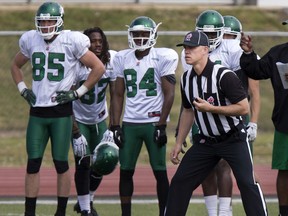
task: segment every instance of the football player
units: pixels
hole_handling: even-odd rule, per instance
[[[19,41],[20,50],[16,55],[12,63],[11,71],[13,79],[17,86],[21,95],[27,101],[30,106],[30,113],[26,137],[26,141],[28,158],[25,181],[25,216],[36,216],[36,202],[39,190],[40,182],[40,177],[39,173],[45,149],[50,137],[52,156],[57,174],[57,188],[58,204],[55,216],[65,216],[66,209],[70,188],[70,175],[68,161],[68,155],[71,137],[72,119],[72,101],[79,99],[92,88],[101,77],[105,70],[103,63],[89,50],[90,44],[89,38],[82,33],[65,30],[63,30],[64,14],[64,10],[62,6],[55,2],[45,2],[38,8],[35,18],[36,30],[32,30],[27,32],[22,35]],[[75,67],[79,62],[92,69],[86,81],[75,90],[71,90],[72,85],[77,73]],[[23,73],[21,69],[29,60],[31,62],[32,70],[32,89],[28,88],[23,80]]]
[[[260,110],[260,103],[259,82],[248,79],[246,75],[241,70],[239,61],[242,51],[239,45],[239,40],[235,40],[223,39],[225,33],[234,35],[237,28],[233,28],[234,32],[231,32],[231,25],[228,33],[228,21],[225,32],[225,24],[223,16],[218,11],[212,10],[205,10],[196,18],[196,30],[204,32],[209,37],[209,58],[214,62],[225,66],[235,72],[241,80],[245,90],[250,93],[251,116],[250,123],[247,118],[243,121],[248,121],[247,132],[249,141],[253,141],[256,137],[257,127],[257,122]],[[226,161],[222,159],[214,170],[202,183],[202,187],[206,206],[209,216],[216,216],[219,212],[219,216],[228,214],[232,215],[231,197],[232,197],[233,184],[230,167]],[[181,60],[184,71],[191,70],[192,66],[187,64],[184,57],[184,51],[181,52]],[[197,125],[194,124],[192,128],[192,136],[199,132]],[[217,193],[219,196],[219,211],[218,210],[218,206]],[[239,21],[238,25],[238,29],[241,30],[241,24]],[[237,23],[233,23],[234,27]]]
[[[166,145],[167,141],[166,128],[169,118],[169,114],[174,100],[175,82],[176,84],[175,73],[178,62],[178,55],[175,50],[164,48],[154,48],[157,38],[157,29],[161,23],[157,24],[150,18],[145,16],[135,18],[128,27],[128,42],[130,49],[126,49],[118,52],[115,57],[114,62],[114,67],[117,74],[115,89],[115,93],[112,102],[114,112],[113,119],[113,124],[110,129],[113,131],[115,142],[119,147],[120,175],[120,195],[122,216],[131,216],[131,201],[133,193],[133,177],[137,160],[144,142],[148,151],[150,164],[157,182],[157,192],[159,207],[159,216],[164,215],[164,211],[167,199],[169,184],[166,167]],[[119,122],[124,104],[124,113],[122,121],[122,128]]]
[[[90,157],[83,157],[85,154],[90,155],[102,139],[104,133],[107,129],[107,125],[106,120],[109,116],[109,125],[111,121],[111,108],[108,111],[106,95],[106,90],[109,85],[110,97],[110,101],[113,97],[114,88],[116,77],[113,68],[112,60],[117,52],[109,49],[109,44],[105,35],[102,29],[98,27],[85,29],[84,34],[89,37],[91,44],[90,49],[102,62],[105,66],[106,70],[98,83],[79,100],[73,102],[73,109],[75,120],[73,135],[73,144],[74,150],[76,171],[75,174],[75,183],[78,196],[78,201],[74,207],[74,210],[79,213],[87,212],[94,216],[98,215],[96,210],[93,206],[94,193],[100,184],[102,179],[102,173],[96,172],[90,167]],[[79,64],[79,70],[80,72],[76,78],[78,85],[80,85],[86,80],[90,73],[90,70],[86,67]],[[81,151],[83,148],[84,152]]]

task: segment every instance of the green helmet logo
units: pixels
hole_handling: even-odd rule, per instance
[[[101,142],[95,149],[92,158],[92,164],[91,166],[93,171],[94,171],[99,175],[107,175],[113,172],[116,167],[118,163],[119,155],[119,151],[118,147],[115,143],[109,142]]]
[[[55,34],[59,34],[63,29],[64,17],[64,11],[63,7],[59,4],[55,2],[44,2],[39,8],[36,13],[35,20],[35,24],[36,28],[40,35],[44,37],[44,39],[48,40],[52,38]],[[45,25],[42,26],[41,21],[55,21],[54,24],[50,25],[49,26]]]
[[[163,23],[159,23],[157,26],[156,24],[151,18],[144,16],[140,16],[133,20],[129,26],[127,24],[128,30],[128,44],[130,48],[142,51],[154,46],[156,44],[157,36],[157,30],[160,24],[162,24]],[[147,36],[141,36],[135,34],[138,32],[147,32]]]
[[[210,51],[213,51],[221,42],[223,37],[224,31],[224,20],[221,14],[218,12],[214,10],[206,10],[200,14],[196,20],[196,30],[202,31],[202,32],[206,33],[209,39],[209,40],[210,46],[209,44]]]
[[[223,16],[224,20],[224,25],[225,23],[224,30],[224,34],[236,35],[235,39],[239,39],[240,41],[242,29],[242,25],[240,21],[235,17],[230,15],[226,15],[228,16]]]

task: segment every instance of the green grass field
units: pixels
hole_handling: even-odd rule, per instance
[[[140,204],[138,203],[133,203],[132,208],[132,216],[154,216],[158,215],[158,208],[157,204],[145,203]],[[96,204],[94,205],[97,211],[100,216],[117,216],[121,215],[120,204],[116,203],[117,204]],[[0,204],[0,216],[16,216],[23,215],[24,207],[20,204]],[[204,203],[194,203],[192,202],[189,206],[186,216],[204,216],[208,215],[205,207]],[[56,204],[50,205],[52,204],[38,204],[37,207],[37,215],[42,216],[52,216],[55,212],[56,208]],[[233,216],[244,216],[245,214],[243,207],[241,203],[233,203]],[[270,216],[274,216],[278,214],[278,207],[277,203],[268,203],[267,208]],[[67,208],[67,216],[77,215],[73,210],[73,204],[69,204]]]

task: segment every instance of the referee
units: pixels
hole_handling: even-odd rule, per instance
[[[165,216],[185,216],[191,196],[193,192],[213,169],[221,158],[225,159],[231,167],[237,182],[241,195],[246,215],[251,216],[262,216],[267,215],[266,204],[261,190],[259,184],[255,182],[252,162],[247,135],[241,116],[248,114],[249,106],[245,91],[242,86],[241,82],[235,73],[221,65],[217,65],[211,62],[208,57],[209,47],[208,37],[202,32],[194,31],[188,33],[185,37],[183,43],[176,45],[184,47],[186,63],[193,65],[193,69],[184,73],[181,78],[181,90],[183,109],[180,118],[179,130],[175,145],[171,152],[171,160],[173,164],[180,164],[171,182]],[[178,156],[181,151],[182,144],[192,126],[194,119],[199,128],[200,133],[194,137],[194,142],[192,146],[183,157],[181,163]]]

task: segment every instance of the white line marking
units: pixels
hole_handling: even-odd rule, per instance
[[[120,204],[120,200],[114,198],[110,199],[104,198],[106,199],[95,199],[94,202],[96,204]],[[131,203],[140,204],[154,204],[158,203],[158,200],[156,199],[135,199],[131,201],[133,202]],[[22,204],[24,205],[25,200],[2,200],[4,199],[0,200],[0,205],[2,204],[13,205],[18,204]],[[56,200],[46,199],[39,199],[38,201],[37,199],[37,204],[55,205],[57,202]],[[192,198],[190,201],[190,203],[194,203],[199,204],[204,203],[204,199],[202,198]],[[279,199],[275,198],[265,198],[266,203],[277,203]],[[234,198],[232,199],[233,203],[240,203],[242,202],[240,198]],[[69,199],[68,204],[72,204],[76,203],[76,199]]]

